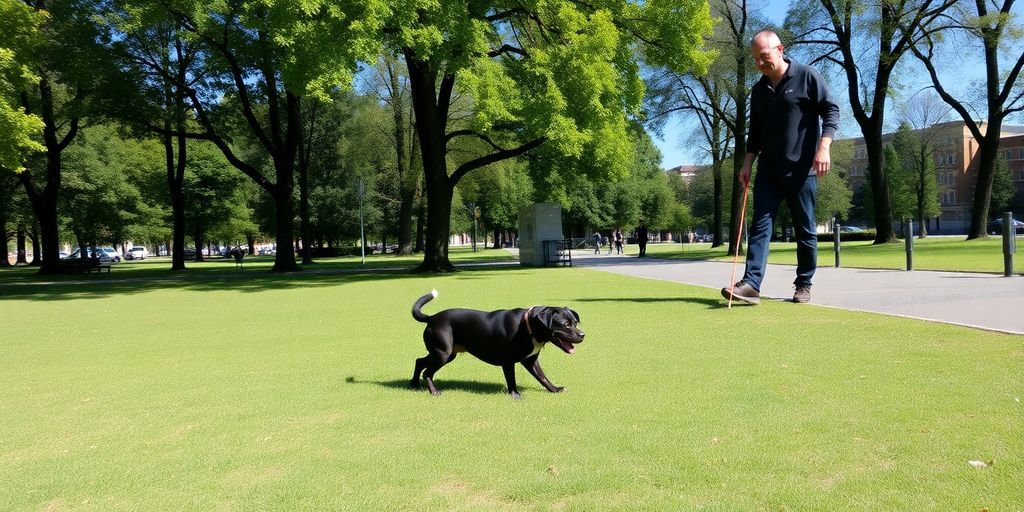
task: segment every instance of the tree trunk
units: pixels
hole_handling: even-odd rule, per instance
[[[712,247],[720,247],[724,242],[723,238],[724,234],[723,225],[723,188],[722,165],[721,160],[716,157],[712,170],[713,174],[713,236]]]
[[[293,272],[298,271],[294,248],[294,208],[292,200],[293,187],[284,185],[291,182],[292,176],[283,177],[284,172],[278,170],[278,181],[279,193],[274,195],[276,210],[276,228],[275,233],[278,249],[275,256],[275,262],[272,269],[273,272]]]
[[[203,248],[205,244],[205,241],[203,237],[202,227],[198,220],[196,222],[196,226],[194,230],[194,234],[195,254],[194,261],[199,262],[204,261],[203,252]]]
[[[0,268],[11,267],[8,254],[9,253],[7,223],[7,217],[4,206],[0,206],[0,237],[4,242],[4,248],[0,256]],[[0,198],[0,200],[6,201],[8,197]]]
[[[736,108],[736,112],[733,132],[735,145],[733,155],[732,186],[729,233],[729,254],[737,254],[743,251],[743,241],[738,230],[744,191],[740,178],[741,171],[747,152],[746,144],[747,132],[747,104],[750,92],[747,86],[747,71],[749,66],[745,52],[739,52],[736,58],[737,91],[732,95]],[[740,43],[745,35],[746,19],[746,13],[744,9],[740,32],[736,34],[737,43]]]
[[[18,174],[27,193],[40,228],[41,248],[42,261],[39,274],[60,274],[59,259],[59,237],[57,203],[61,182],[62,151],[77,136],[79,119],[73,117],[68,122],[68,131],[62,139],[58,139],[57,128],[64,123],[58,122],[55,116],[53,102],[53,92],[47,77],[43,76],[38,85],[41,101],[39,115],[44,122],[43,141],[46,148],[46,168],[45,185],[40,189],[37,185],[31,170],[26,170]],[[27,97],[23,97],[23,105],[29,114]]]
[[[27,265],[28,263],[26,253],[27,255],[26,233],[23,228],[18,228],[16,235],[16,247],[17,255],[16,264]]]
[[[872,194],[876,234],[874,244],[890,243],[896,240],[896,236],[893,230],[888,185],[884,172],[884,156],[882,136],[882,128],[879,117],[873,116],[862,127],[868,158],[868,171]]]
[[[984,137],[979,144],[979,163],[976,180],[976,185],[973,199],[971,224],[968,233],[967,240],[989,237],[986,230],[990,207],[995,171],[999,148],[999,137],[1001,130],[1001,118],[991,119]]]
[[[187,142],[184,137],[177,137],[178,149],[177,163],[175,162],[173,137],[167,133],[164,137],[165,161],[168,187],[170,195],[172,210],[172,241],[171,245],[172,271],[182,271],[186,269],[184,253],[185,239],[185,197],[183,189],[183,179],[186,160]],[[179,129],[184,128],[180,124]],[[169,122],[166,126],[169,128]]]
[[[436,74],[426,62],[418,60],[412,50],[406,49],[405,56],[411,84],[413,106],[416,119],[416,129],[420,144],[427,198],[426,237],[423,262],[417,267],[416,272],[450,272],[456,270],[448,258],[448,239],[450,228],[452,189],[447,171],[445,142],[444,138],[446,119],[447,98],[439,102],[436,93]]]
[[[393,110],[396,159],[400,191],[400,200],[398,224],[398,254],[405,255],[412,253],[412,227],[413,205],[415,197],[416,184],[409,179],[409,163],[406,145],[407,131],[404,108],[405,106],[404,95],[394,95],[401,90],[397,72],[389,61],[387,67],[392,95],[391,105]]]
[[[313,238],[310,220],[310,212],[308,178],[309,154],[312,150],[316,116],[316,103],[312,103],[309,110],[309,123],[308,134],[303,134],[303,142],[298,145],[299,198],[300,202],[300,228],[302,245],[301,256],[302,265],[313,264],[311,243]]]
[[[31,242],[33,249],[33,253],[32,258],[29,263],[29,266],[40,266],[42,263],[42,255],[40,249],[40,239],[37,226],[34,226],[32,230],[28,232],[29,240]]]
[[[414,253],[421,253],[424,249],[424,235],[426,219],[426,214],[424,204],[426,198],[421,198],[420,204],[417,210],[417,218],[416,227],[415,244],[413,250]]]

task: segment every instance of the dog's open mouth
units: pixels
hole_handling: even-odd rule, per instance
[[[565,352],[569,354],[573,354],[575,352],[575,348],[572,343],[554,338],[552,341],[553,343]]]

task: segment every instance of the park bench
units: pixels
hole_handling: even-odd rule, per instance
[[[98,274],[105,268],[109,274],[111,267],[111,261],[103,261],[99,258],[92,258],[76,258],[60,260],[60,268],[62,272],[75,274],[86,273],[91,273],[94,269]]]

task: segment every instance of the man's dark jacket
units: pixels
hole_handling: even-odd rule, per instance
[[[750,128],[747,143],[747,152],[758,155],[758,172],[782,175],[811,172],[815,153],[821,136],[833,137],[839,123],[839,107],[831,97],[823,78],[811,67],[791,61],[788,57],[782,57],[790,65],[777,87],[773,88],[768,77],[764,76],[752,87],[751,96]]]

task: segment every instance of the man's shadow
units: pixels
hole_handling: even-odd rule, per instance
[[[673,302],[691,303],[705,306],[709,309],[717,309],[726,308],[727,304],[723,299],[719,299],[696,297],[637,297],[635,298],[585,298],[575,299],[575,301],[582,302],[623,302],[646,303]]]

